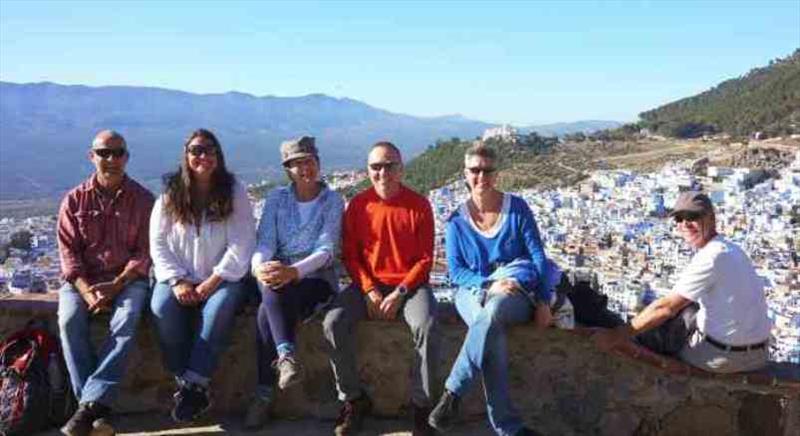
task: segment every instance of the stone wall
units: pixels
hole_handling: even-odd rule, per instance
[[[518,326],[507,332],[510,350],[512,395],[528,423],[548,435],[692,435],[696,434],[797,436],[800,432],[800,382],[753,383],[740,376],[718,377],[687,370],[675,372],[634,359],[597,352],[591,341],[580,333],[554,330],[536,331],[530,326]],[[376,414],[390,416],[406,415],[412,347],[408,331],[401,323],[365,322],[358,329],[360,373],[374,401]],[[331,371],[328,365],[320,323],[301,326],[299,333],[299,356],[307,371],[302,384],[278,395],[276,415],[286,417],[333,417],[338,409]],[[122,412],[168,410],[174,387],[170,376],[163,370],[152,322],[145,317],[116,409]],[[244,409],[255,382],[254,339],[255,318],[251,312],[238,317],[232,336],[232,344],[221,363],[213,382],[216,410],[238,413]],[[55,328],[55,306],[53,301],[28,302],[0,300],[0,335],[4,335],[22,326],[32,316],[48,317]],[[442,386],[444,377],[459,350],[465,330],[461,323],[443,322],[443,349],[438,387]],[[465,416],[479,419],[483,411],[482,388],[478,384],[464,402]],[[100,318],[93,327],[93,339],[101,340],[107,319]]]

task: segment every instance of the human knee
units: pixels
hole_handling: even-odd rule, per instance
[[[334,308],[327,313],[323,321],[323,331],[326,338],[333,338],[343,333],[346,328],[347,321],[346,318],[346,314],[343,308]]]
[[[414,323],[410,323],[410,327],[412,334],[416,337],[424,337],[428,336],[435,331],[438,325],[434,316],[428,316]]]

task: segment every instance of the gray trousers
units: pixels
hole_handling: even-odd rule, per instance
[[[367,319],[366,297],[356,285],[352,285],[338,295],[331,310],[327,313],[323,322],[324,335],[330,346],[330,360],[334,373],[340,401],[348,401],[360,397],[363,391],[357,372],[356,362],[355,327],[357,322]],[[431,290],[426,284],[416,290],[402,305],[398,312],[398,318],[401,316],[411,330],[415,351],[412,371],[411,390],[412,402],[419,407],[430,407],[434,401],[431,389],[436,380],[435,365],[437,364],[440,341],[436,319],[436,303]],[[381,287],[380,291],[385,296],[392,291],[393,287]]]

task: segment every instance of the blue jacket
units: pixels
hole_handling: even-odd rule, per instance
[[[533,300],[549,302],[552,294],[550,267],[546,258],[536,222],[528,206],[522,198],[509,194],[505,194],[500,227],[496,232],[490,235],[482,234],[471,223],[465,203],[449,217],[446,227],[446,249],[448,266],[451,280],[460,288],[470,288],[484,292],[496,277],[491,276],[500,268],[508,266],[499,272],[503,277],[516,279]]]

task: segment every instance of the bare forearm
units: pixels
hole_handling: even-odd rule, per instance
[[[662,324],[675,315],[668,305],[658,300],[648,306],[630,322],[630,337],[649,330]]]

